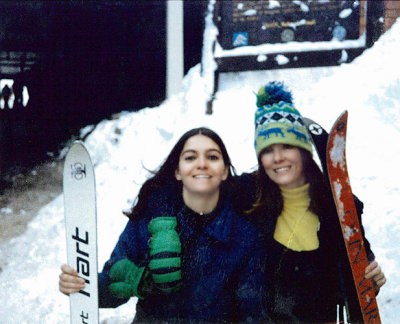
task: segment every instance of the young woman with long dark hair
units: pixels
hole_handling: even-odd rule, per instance
[[[233,168],[225,146],[217,134],[206,128],[197,128],[189,131],[182,136],[158,171],[141,187],[137,202],[128,214],[129,220],[111,256],[99,276],[99,307],[117,307],[133,296],[139,297],[134,322],[151,323],[192,323],[258,322],[268,320],[263,301],[266,278],[263,267],[264,257],[258,230],[232,208],[231,184]],[[63,264],[59,284],[60,291],[65,294],[75,293],[84,288],[84,282],[70,266]]]

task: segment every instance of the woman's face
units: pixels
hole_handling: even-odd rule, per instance
[[[297,188],[306,184],[306,182],[300,149],[294,146],[283,144],[273,144],[261,152],[261,162],[268,177],[281,187],[290,189],[291,188]]]
[[[213,140],[206,136],[199,134],[189,138],[186,142],[180,155],[178,168],[175,172],[175,176],[177,180],[182,181],[184,193],[189,194],[211,195],[219,193],[219,188],[222,181],[227,179],[228,173],[228,167],[225,166],[222,154],[220,148]]]

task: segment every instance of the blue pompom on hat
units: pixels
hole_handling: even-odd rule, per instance
[[[293,106],[293,101],[291,92],[285,90],[283,83],[274,81],[260,88],[257,94],[257,109],[255,115],[255,146],[257,157],[264,149],[273,144],[286,144],[302,148],[312,153],[312,140],[304,123],[301,115],[297,109]]]

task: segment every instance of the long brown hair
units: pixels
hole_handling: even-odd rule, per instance
[[[201,127],[192,129],[184,133],[172,149],[168,156],[158,170],[154,171],[149,171],[154,175],[145,182],[140,190],[135,203],[131,210],[123,213],[132,219],[140,218],[144,213],[147,207],[147,203],[150,196],[155,193],[163,187],[167,185],[171,185],[175,187],[177,191],[182,192],[182,182],[175,179],[175,172],[178,167],[180,156],[184,146],[188,139],[196,135],[203,135],[209,138],[217,144],[221,151],[224,163],[224,164],[229,170],[227,179],[223,182],[226,186],[231,185],[233,174],[236,174],[235,169],[232,164],[226,148],[220,136],[210,129],[205,127]]]
[[[257,194],[255,203],[253,205],[252,209],[247,212],[256,216],[263,217],[267,215],[277,218],[281,214],[283,207],[283,198],[279,186],[269,178],[265,171],[261,161],[262,152],[261,152],[258,159],[257,184]],[[330,205],[329,193],[327,185],[322,172],[317,164],[312,157],[310,152],[302,148],[298,148],[301,154],[306,182],[310,184],[309,191],[311,200],[310,203],[309,210],[320,216],[328,212]]]

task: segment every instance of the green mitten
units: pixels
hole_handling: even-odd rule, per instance
[[[109,278],[112,283],[108,287],[109,291],[117,298],[128,298],[133,296],[137,296],[138,298],[143,299],[146,292],[150,291],[152,286],[151,279],[148,272],[145,267],[138,267],[131,261],[127,259],[123,259],[116,262],[111,268],[109,274]]]
[[[149,266],[155,286],[160,290],[167,293],[174,292],[180,289],[181,285],[181,244],[178,233],[176,231],[177,222],[175,217],[157,217],[150,222],[148,226],[149,232],[151,233],[150,250],[150,261]]]

